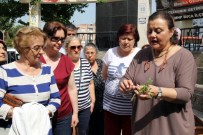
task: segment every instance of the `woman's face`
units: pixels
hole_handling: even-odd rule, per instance
[[[47,46],[53,50],[59,52],[60,48],[63,46],[65,39],[65,34],[63,30],[61,29],[62,30],[57,30],[55,35],[54,36],[49,38]]]
[[[86,47],[85,52],[84,51],[86,59],[91,63],[94,63],[96,59],[96,49],[94,47],[88,46],[90,47]]]
[[[30,65],[35,64],[40,61],[40,59],[41,55],[45,52],[43,52],[44,44],[44,38],[42,37],[34,37],[34,36],[29,39],[30,41],[31,39],[32,45],[29,46],[31,47],[26,47],[28,48],[24,49],[23,54],[20,55],[25,58],[25,59],[29,61]]]
[[[154,20],[148,22],[147,32],[147,36],[149,44],[153,47],[152,48],[159,50],[161,50],[165,48],[167,48],[171,45],[171,41],[170,40],[174,32],[173,28],[171,31],[168,27],[167,21],[161,18],[158,18]]]
[[[119,45],[122,51],[125,52],[131,52],[131,51],[133,48],[135,44],[135,40],[133,34],[125,34],[119,37]]]
[[[0,62],[2,62],[6,61],[6,48],[2,45],[4,44],[0,43]]]
[[[80,41],[75,39],[75,40],[70,41],[66,48],[66,51],[69,57],[73,60],[75,60],[76,58],[76,60],[80,57],[80,53],[82,48],[82,46],[80,42]]]

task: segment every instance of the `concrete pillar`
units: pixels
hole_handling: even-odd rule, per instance
[[[138,43],[138,47],[142,47],[144,44],[148,44],[147,35],[147,24],[148,18],[150,14],[150,0],[138,0],[138,15],[137,22],[138,20],[137,24],[140,37],[140,41]]]
[[[41,15],[41,4],[40,3],[34,4],[29,3],[29,25],[31,26],[40,27]]]

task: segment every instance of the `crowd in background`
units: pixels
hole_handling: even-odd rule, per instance
[[[159,11],[152,14],[149,18],[147,26],[147,33],[148,43],[141,48],[137,47],[137,43],[140,39],[138,28],[133,24],[123,24],[118,29],[116,38],[117,46],[113,48],[109,48],[102,59],[97,59],[98,49],[95,43],[88,43],[83,47],[81,43],[81,39],[77,36],[77,28],[72,25],[65,26],[64,24],[54,21],[45,23],[42,30],[36,27],[31,26],[20,28],[17,32],[13,42],[14,48],[18,51],[20,58],[14,62],[6,63],[6,44],[0,39],[0,135],[52,135],[136,135],[184,135],[194,135],[194,118],[192,110],[191,99],[196,81],[197,70],[193,56],[189,51],[179,46],[178,43],[180,33],[174,24],[174,20],[170,14],[162,11]],[[7,95],[13,103],[5,102]]]

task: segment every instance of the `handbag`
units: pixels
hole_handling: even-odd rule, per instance
[[[19,99],[15,97],[10,94],[6,93],[3,98],[3,103],[7,104],[13,107],[19,107],[23,105],[25,103]]]

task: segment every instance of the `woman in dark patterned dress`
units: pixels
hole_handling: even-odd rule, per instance
[[[98,51],[98,48],[92,43],[88,43],[84,48],[84,52],[86,59],[90,62],[91,66],[91,68],[93,75],[94,79],[95,91],[96,100],[94,110],[92,114],[91,115],[89,125],[89,135],[103,135],[104,133],[104,124],[103,107],[103,98],[104,86],[104,82],[102,78],[102,68],[103,64],[102,60],[98,59],[96,59]]]

